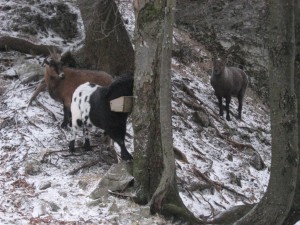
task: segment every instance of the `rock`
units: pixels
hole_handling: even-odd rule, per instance
[[[51,186],[51,182],[50,181],[46,181],[46,182],[41,183],[39,188],[40,190],[44,190],[50,188]]]
[[[122,163],[112,165],[110,169],[109,170],[100,181],[96,188],[95,188],[89,196],[90,198],[95,199],[108,195],[108,190],[113,191],[122,191],[126,189],[133,180],[134,178],[132,175],[128,173],[127,168],[128,166],[127,162],[120,162]]]
[[[241,175],[239,174],[237,175],[232,172],[229,173],[230,183],[238,185],[240,187],[242,187],[241,180]]]
[[[57,192],[59,193],[59,195],[65,198],[69,195],[65,192],[61,191]]]
[[[102,198],[98,198],[98,199],[91,201],[90,200],[87,204],[88,207],[94,207],[97,206],[104,207],[108,206],[104,203],[103,202]]]
[[[109,209],[109,212],[118,212],[119,210],[119,208],[115,202],[113,202]]]
[[[53,212],[57,212],[61,209],[60,208],[56,203],[52,202],[48,202],[48,203],[50,207]]]
[[[205,112],[201,110],[202,111],[195,111],[193,114],[194,121],[203,127],[208,127],[210,125],[210,121],[209,117],[206,112]]]
[[[150,206],[146,205],[148,206],[141,206],[139,209],[139,215],[144,218],[146,218],[150,217],[151,213],[150,210]]]
[[[47,211],[45,203],[38,203],[38,204],[34,206],[32,214],[33,217],[37,217],[47,214]]]
[[[61,191],[59,191],[58,194],[63,197],[66,198],[68,196],[67,192]]]
[[[8,77],[17,77],[25,84],[32,81],[36,81],[42,78],[44,73],[44,70],[42,66],[38,64],[26,62],[23,62],[23,60],[20,60],[20,62],[18,62],[18,64],[6,71],[5,71],[4,75]]]
[[[34,176],[40,174],[42,170],[41,169],[41,164],[37,161],[30,160],[25,163],[25,174]]]
[[[78,183],[79,188],[83,189],[81,190],[86,190],[88,185],[88,183],[84,181],[81,181],[81,179]]]
[[[247,149],[243,151],[247,157],[248,161],[251,166],[257,170],[262,170],[266,168],[266,166],[258,152],[251,148],[247,148]]]

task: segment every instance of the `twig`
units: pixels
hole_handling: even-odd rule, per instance
[[[135,198],[135,196],[133,195],[123,193],[111,191],[112,190],[108,190],[108,194],[109,193],[118,197],[122,197],[125,198],[129,197],[130,198]]]
[[[22,113],[26,116],[24,117],[29,123],[30,124],[39,129],[42,131],[43,131],[43,129],[35,124],[35,123],[31,121],[26,113],[22,110]],[[19,112],[18,113],[21,115]]]
[[[72,175],[73,175],[77,173],[78,171],[82,169],[91,167],[102,161],[102,158],[101,158],[99,159],[98,159],[94,161],[86,163],[85,163],[79,167],[75,169],[74,169],[67,174]]]
[[[10,89],[9,89],[2,94],[1,98],[2,98],[8,94],[9,92],[17,88],[17,86],[18,88],[21,83],[22,82],[20,82],[16,82],[18,83],[15,83],[13,87]]]
[[[31,105],[32,101],[36,99],[36,98],[39,94],[41,92],[45,90],[46,89],[46,85],[44,77],[40,82],[38,86],[33,94],[30,99],[27,107]]]
[[[214,217],[215,215],[215,210],[210,202],[204,198],[204,197],[199,191],[199,193],[205,202],[208,203],[211,209],[211,214],[209,216],[205,216],[206,219],[210,217]],[[200,200],[196,197],[198,196],[195,196],[198,201],[200,202]]]
[[[36,103],[51,115],[54,120],[57,121],[57,119],[54,113],[40,102],[40,101],[36,99]]]
[[[65,151],[68,151],[66,150],[59,150],[57,151],[49,151],[44,154],[41,160],[41,162],[45,162],[45,158],[53,154]]]

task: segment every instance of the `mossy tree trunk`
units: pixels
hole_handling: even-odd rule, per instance
[[[260,225],[282,225],[292,205],[296,188],[297,176],[297,172],[299,163],[298,140],[297,111],[297,101],[295,93],[295,88],[300,89],[295,86],[294,78],[295,42],[294,19],[294,0],[269,1],[268,34],[269,67],[270,87],[271,127],[272,139],[272,150],[271,173],[268,188],[262,200],[245,216],[235,223],[237,225],[247,225],[251,224]]]
[[[133,114],[134,142],[134,165],[133,170],[137,192],[137,202],[144,204],[150,203],[151,211],[180,217],[188,221],[195,221],[199,222],[185,207],[181,200],[176,186],[175,173],[175,161],[173,149],[172,138],[171,107],[171,73],[170,69],[171,63],[172,35],[175,4],[175,0],[136,0],[134,4],[136,13],[136,23],[135,44],[136,48],[135,61],[135,85],[134,95],[136,96]]]
[[[80,67],[101,70],[103,70],[113,75],[117,75],[128,72],[132,72],[134,69],[134,51],[117,6],[114,0],[78,0],[79,7],[84,23],[86,36],[83,48],[77,52],[75,58]]]

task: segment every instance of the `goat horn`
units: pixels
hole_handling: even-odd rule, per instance
[[[45,58],[42,64],[42,66],[46,65],[44,64],[49,65],[48,57],[46,58]]]

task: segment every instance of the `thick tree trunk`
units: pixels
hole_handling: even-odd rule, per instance
[[[295,63],[295,88],[297,100],[298,117],[298,153],[300,156],[300,101],[300,0],[296,0],[295,7],[295,38],[296,42]],[[298,171],[297,176],[298,176],[294,199],[293,198],[293,203],[289,213],[285,220],[283,224],[286,225],[293,225],[298,221],[300,220],[300,164],[298,164]]]
[[[297,103],[294,88],[294,67],[295,45],[294,20],[294,0],[280,0],[269,2],[269,18],[268,22],[269,34],[268,45],[269,53],[270,93],[271,121],[272,143],[272,155],[271,174],[267,192],[260,202],[245,216],[234,224],[237,225],[248,224],[263,225],[281,225],[286,217],[291,207],[293,200],[296,186],[298,163],[299,156],[298,151]]]
[[[135,80],[135,91],[134,95],[137,96],[135,103],[133,114],[134,142],[135,149],[134,166],[134,176],[139,189],[137,195],[139,202],[147,204],[151,199],[159,184],[163,170],[163,158],[161,134],[160,101],[160,71],[163,35],[164,13],[162,5],[156,6],[152,3],[146,3],[142,1],[134,1],[141,6],[137,9],[136,30]],[[163,75],[170,79],[170,71]],[[162,126],[169,126],[169,124],[165,124]]]
[[[84,46],[76,55],[76,61],[81,64],[79,66],[92,69],[103,70],[113,75],[117,75],[128,72],[132,72],[134,69],[134,51],[116,4],[114,0],[78,0],[79,6],[84,23],[86,36]]]
[[[175,0],[157,0],[153,1],[145,0],[135,0],[136,17],[136,45],[135,66],[135,85],[134,95],[136,96],[133,114],[134,142],[135,149],[134,154],[134,168],[133,170],[137,192],[137,202],[144,204],[150,202],[152,213],[156,212],[181,218],[190,222],[199,222],[185,207],[180,197],[176,186],[175,173],[175,161],[172,140],[171,101],[171,73],[170,69],[171,63],[172,38],[173,24],[173,11],[175,7]]]

